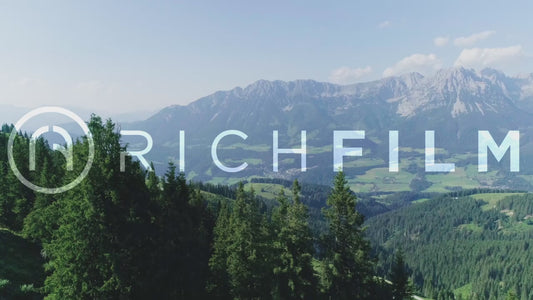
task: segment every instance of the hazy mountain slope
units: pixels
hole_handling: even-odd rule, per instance
[[[185,106],[169,106],[143,122],[124,124],[124,128],[143,129],[154,137],[154,148],[148,157],[156,162],[156,167],[178,157],[178,131],[186,131],[186,171],[197,179],[206,180],[230,177],[211,162],[210,147],[215,136],[224,130],[235,129],[245,132],[248,136],[246,142],[237,137],[226,137],[220,145],[219,156],[229,166],[235,166],[247,160],[249,166],[246,170],[231,175],[231,180],[253,176],[275,176],[289,178],[297,175],[311,182],[328,183],[332,176],[332,150],[333,130],[366,130],[365,141],[347,141],[345,146],[362,146],[365,150],[364,158],[346,158],[348,175],[365,174],[369,169],[386,167],[388,156],[388,130],[399,130],[403,161],[400,167],[405,168],[412,163],[420,164],[423,159],[417,149],[424,148],[424,130],[436,130],[436,147],[443,148],[449,152],[437,152],[438,158],[477,151],[477,130],[490,130],[496,140],[500,141],[508,130],[521,130],[523,134],[521,145],[525,157],[533,151],[528,134],[533,106],[533,76],[510,77],[496,70],[489,69],[478,71],[456,68],[438,71],[434,76],[427,77],[414,73],[370,82],[344,86],[307,80],[289,82],[260,80],[246,87],[217,92]],[[307,130],[308,160],[308,172],[299,174],[300,159],[295,155],[280,155],[280,173],[272,173],[272,130],[279,130],[281,148],[299,147],[301,130]],[[463,158],[463,164],[470,164],[476,160]],[[527,163],[521,168],[527,173]],[[509,167],[502,162],[504,169]]]

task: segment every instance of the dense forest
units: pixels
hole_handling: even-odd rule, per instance
[[[533,233],[533,195],[481,189],[454,192],[444,195],[415,192],[357,196],[350,190],[343,172],[338,173],[331,187],[275,179],[253,178],[250,183],[267,183],[281,186],[275,200],[261,198],[251,189],[245,189],[243,183],[232,186],[187,181],[171,162],[162,178],[142,169],[138,163],[126,158],[125,172],[120,172],[120,154],[124,149],[114,124],[93,116],[88,124],[95,142],[95,157],[91,171],[79,185],[64,193],[51,195],[34,192],[22,184],[11,171],[5,150],[12,127],[3,125],[0,137],[0,299],[403,299],[415,294],[438,299],[533,299],[532,267],[533,253],[530,243]],[[85,165],[88,155],[86,137],[74,143],[74,172],[65,171],[65,158],[60,151],[52,151],[45,140],[38,139],[35,146],[36,164],[35,172],[28,169],[30,138],[19,132],[14,143],[14,158],[22,175],[40,186],[55,187],[73,180]]]
[[[407,255],[405,259],[411,270],[414,283],[421,289],[422,294],[436,299],[452,297],[453,291],[462,287],[468,290],[458,298],[475,299],[505,299],[512,294],[518,299],[533,299],[533,267],[533,251],[530,245],[533,235],[533,199],[531,194],[518,194],[506,196],[495,204],[491,205],[488,200],[495,194],[478,194],[476,198],[470,197],[461,197],[460,193],[454,195],[441,196],[423,203],[399,209],[368,220],[368,235],[376,248],[376,252],[379,259],[378,274],[386,274],[392,261],[391,254],[400,246]]]
[[[364,234],[363,217],[356,209],[356,197],[349,189],[343,173],[339,173],[327,198],[323,213],[326,226],[319,236],[313,233],[309,224],[309,209],[301,200],[301,186],[296,180],[287,191],[280,190],[276,205],[268,206],[251,191],[245,191],[242,184],[232,189],[187,182],[184,174],[178,173],[171,162],[163,178],[142,170],[137,162],[126,159],[125,173],[120,171],[120,154],[124,149],[114,124],[93,115],[88,125],[94,138],[95,156],[91,171],[81,183],[67,192],[51,195],[34,192],[20,183],[10,170],[5,150],[0,156],[0,225],[1,229],[0,298],[5,299],[235,299],[389,299],[408,296],[410,291],[406,268],[401,259],[394,269],[398,284],[389,284],[375,273],[376,260],[371,257],[371,246]],[[41,186],[54,188],[74,179],[85,165],[88,155],[87,139],[83,137],[73,145],[74,172],[65,172],[65,157],[59,151],[52,151],[44,139],[36,141],[36,169],[31,172],[27,166],[29,137],[19,132],[14,143],[14,158],[23,176]],[[12,127],[4,126],[0,135],[0,149],[5,149]],[[13,251],[17,246],[26,250],[23,256]],[[211,189],[211,194],[200,189]]]

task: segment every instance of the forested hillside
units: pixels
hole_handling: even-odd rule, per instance
[[[369,219],[366,223],[367,233],[376,249],[379,259],[379,274],[386,274],[391,261],[391,253],[401,247],[405,253],[405,259],[411,270],[414,282],[425,295],[435,298],[451,297],[454,293],[463,299],[503,299],[511,294],[517,295],[518,299],[533,299],[533,268],[533,250],[530,246],[533,235],[533,196],[529,194],[492,194],[488,193],[464,197],[444,196]]]
[[[370,258],[370,247],[362,228],[364,217],[355,209],[356,197],[350,190],[342,172],[336,177],[333,188],[326,194],[323,223],[320,235],[311,230],[308,206],[301,201],[301,187],[296,180],[286,193],[280,189],[273,205],[258,198],[253,189],[245,191],[243,183],[234,188],[186,182],[184,174],[179,174],[171,162],[163,178],[142,170],[137,163],[126,157],[125,172],[120,172],[120,152],[125,150],[120,143],[120,136],[112,122],[93,117],[88,124],[94,138],[95,156],[91,171],[79,185],[64,193],[51,195],[35,192],[23,186],[11,171],[4,150],[0,158],[1,183],[0,212],[1,237],[0,254],[0,298],[39,299],[271,299],[319,298],[352,299],[385,299],[408,292],[406,284],[391,286],[375,275],[375,259]],[[20,133],[15,139],[14,158],[23,176],[43,187],[55,187],[71,181],[85,165],[88,155],[86,137],[74,143],[74,172],[65,172],[65,159],[60,152],[51,150],[43,138],[36,142],[36,170],[31,172],[27,166],[29,137]],[[4,126],[0,135],[0,147],[5,150],[11,127]],[[404,275],[398,282],[407,282]],[[396,269],[405,270],[401,263]]]
[[[187,181],[171,162],[163,178],[142,170],[138,163],[126,158],[125,172],[120,172],[120,136],[112,122],[93,117],[88,124],[95,140],[95,159],[89,175],[78,186],[64,193],[52,195],[37,193],[25,187],[11,172],[5,150],[0,153],[0,299],[118,299],[393,299],[408,298],[412,292],[437,299],[513,299],[531,299],[533,291],[531,264],[533,252],[529,242],[533,236],[533,196],[525,193],[483,190],[460,191],[441,196],[427,193],[365,194],[360,201],[350,189],[343,172],[338,173],[331,187],[272,179],[255,179],[247,184],[229,186]],[[83,138],[74,143],[74,172],[65,172],[65,158],[60,152],[51,150],[44,139],[36,142],[36,171],[27,168],[29,137],[20,133],[15,140],[14,158],[23,176],[42,186],[55,187],[71,181],[83,168],[87,159],[87,139]],[[0,148],[5,149],[11,127],[4,126],[0,135]],[[361,212],[373,217],[366,220]]]

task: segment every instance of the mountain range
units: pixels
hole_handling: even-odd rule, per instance
[[[176,105],[167,107],[144,121],[122,124],[122,128],[145,130],[154,138],[154,148],[146,157],[153,161],[159,173],[163,173],[168,160],[179,161],[179,130],[185,130],[185,171],[191,179],[225,183],[231,183],[251,177],[280,177],[288,179],[296,177],[315,183],[329,183],[333,175],[332,143],[334,130],[365,130],[365,140],[345,142],[345,147],[356,146],[364,147],[363,157],[345,158],[345,170],[354,187],[359,184],[362,189],[386,191],[388,184],[399,184],[389,188],[403,190],[416,178],[433,182],[432,174],[423,174],[420,170],[423,166],[424,130],[435,130],[437,160],[454,161],[458,167],[456,174],[447,174],[462,184],[441,185],[440,189],[480,186],[509,186],[519,181],[521,187],[529,188],[527,177],[533,170],[527,162],[533,160],[533,151],[531,117],[533,113],[533,74],[512,77],[493,69],[476,70],[462,68],[442,69],[431,76],[411,73],[370,82],[345,85],[302,80],[288,82],[260,80],[244,88],[238,87],[228,91],[220,91],[184,106]],[[477,159],[477,130],[488,130],[499,144],[509,130],[521,130],[521,173],[510,175],[507,156],[499,163],[494,160],[488,162],[494,172],[482,175],[473,172]],[[300,130],[307,131],[307,172],[300,172],[300,156],[292,154],[280,154],[280,172],[272,172],[272,130],[279,131],[279,148],[300,148]],[[249,136],[245,141],[238,137],[226,137],[219,145],[219,157],[227,166],[236,166],[246,161],[249,166],[242,172],[230,174],[219,170],[212,162],[210,148],[213,140],[220,132],[230,129],[240,130]],[[400,173],[383,172],[388,166],[388,130],[399,130]],[[129,139],[130,148],[143,147],[144,140]],[[378,181],[390,181],[379,187],[371,181],[372,177]],[[470,178],[463,183],[462,172]]]

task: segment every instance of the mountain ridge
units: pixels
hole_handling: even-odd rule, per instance
[[[439,71],[431,76],[424,76],[418,73],[410,73],[369,82],[341,85],[310,80],[276,81],[259,80],[243,88],[239,87],[225,91],[219,91],[184,106],[179,105],[166,107],[145,121],[125,124],[126,128],[145,130],[152,135],[155,143],[151,160],[163,165],[169,160],[178,160],[178,130],[185,130],[186,136],[187,170],[191,170],[198,180],[210,180],[214,178],[226,178],[230,176],[209,163],[210,146],[215,137],[224,130],[234,129],[242,131],[248,135],[247,141],[234,137],[225,138],[220,157],[228,157],[224,164],[231,165],[253,160],[259,162],[249,165],[245,171],[232,175],[235,180],[252,176],[271,176],[289,179],[297,175],[309,178],[311,183],[325,183],[331,181],[332,135],[333,130],[365,130],[366,138],[359,143],[367,152],[361,160],[373,160],[376,168],[385,166],[388,159],[388,130],[398,130],[400,134],[400,147],[414,149],[424,149],[424,130],[437,130],[436,143],[447,151],[441,160],[456,154],[477,152],[477,130],[489,130],[497,142],[501,141],[509,130],[521,130],[525,133],[532,128],[530,121],[533,111],[533,96],[529,97],[526,92],[533,83],[533,75],[510,77],[497,70],[489,69],[479,71],[457,67]],[[308,158],[308,172],[299,173],[299,160],[293,157],[286,160],[280,173],[273,173],[269,165],[272,161],[272,130],[279,131],[281,148],[300,146],[300,131],[306,130],[309,149]],[[520,143],[525,154],[533,156],[533,139],[526,138]],[[356,174],[363,174],[371,168],[356,164],[352,171]],[[461,163],[471,164],[476,162],[470,159]],[[350,162],[356,158],[346,158]]]
[[[533,96],[533,73],[511,77],[496,69],[486,68],[479,71],[459,67],[438,70],[433,76],[424,76],[416,72],[393,76],[371,81],[344,85],[317,81],[309,79],[289,81],[274,80],[272,81],[260,79],[245,87],[236,87],[229,90],[219,91],[196,100],[186,105],[173,105],[163,108],[161,112],[189,107],[193,112],[208,105],[217,105],[219,101],[230,100],[234,101],[255,98],[259,100],[266,97],[281,96],[281,100],[288,97],[310,97],[314,98],[323,97],[331,98],[347,96],[357,99],[379,96],[379,99],[392,103],[396,102],[405,103],[405,100],[412,102],[414,97],[421,97],[426,96],[431,92],[440,94],[440,100],[446,99],[455,94],[462,95],[486,96],[489,92],[517,102]],[[409,105],[403,105],[398,110],[398,114],[405,116],[412,116],[413,112],[408,109]],[[450,112],[453,118],[461,108],[456,107],[455,112]],[[477,111],[484,112],[479,107]]]

